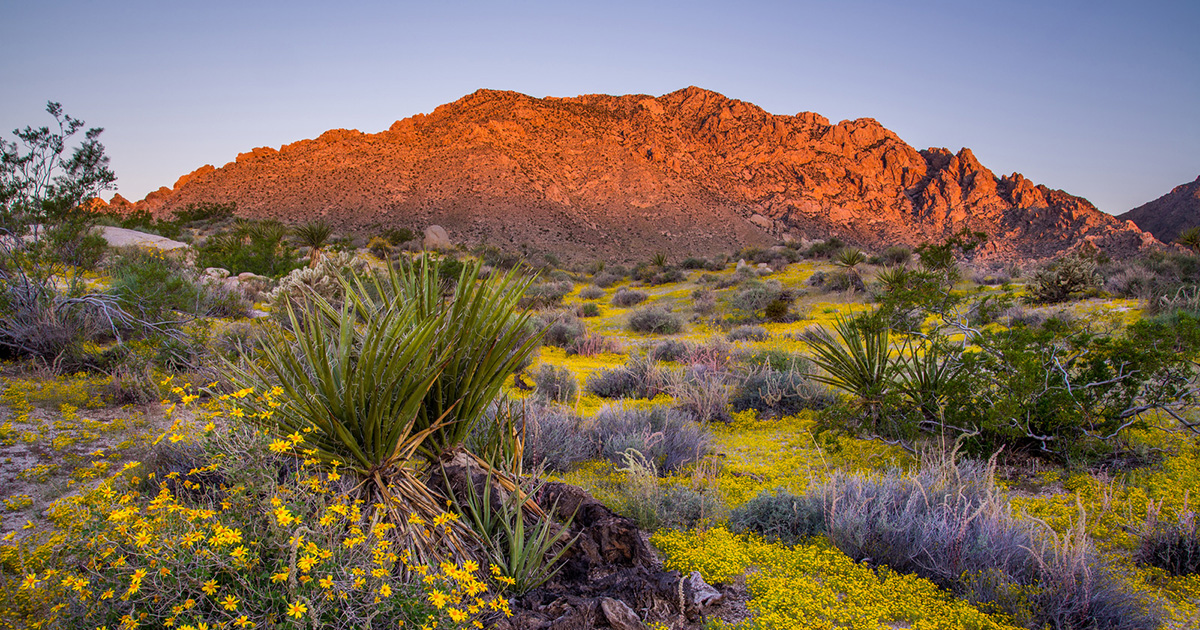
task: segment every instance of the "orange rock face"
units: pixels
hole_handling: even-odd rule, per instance
[[[648,253],[701,254],[775,242],[784,236],[818,238],[832,235],[870,247],[937,241],[965,227],[991,234],[984,256],[997,259],[1040,258],[1055,255],[1087,241],[1119,255],[1153,241],[1134,227],[1100,212],[1086,200],[1033,184],[1018,174],[998,179],[966,148],[954,155],[945,149],[916,150],[871,118],[832,124],[819,114],[773,115],[753,105],[692,86],[660,97],[591,95],[538,99],[516,93],[481,90],[373,135],[338,129],[275,149],[256,148],[221,168],[205,166],[136,204],[160,214],[200,201],[236,202],[241,215],[298,222],[320,217],[338,227],[443,225],[455,241],[491,243],[510,247],[524,244],[571,259],[642,260]]]

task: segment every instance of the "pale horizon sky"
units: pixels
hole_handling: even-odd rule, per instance
[[[123,196],[134,201],[205,164],[223,165],[253,147],[283,145],[339,127],[374,132],[482,88],[514,90],[539,97],[592,93],[661,95],[690,85],[711,89],[781,115],[814,110],[832,120],[873,117],[917,149],[969,147],[997,176],[1019,171],[1035,182],[1087,198],[1108,213],[1122,213],[1200,176],[1200,2],[741,2],[619,2],[576,4],[541,2],[259,2],[113,2],[0,0],[0,131],[47,123],[46,100],[60,101],[67,113],[106,130],[102,136]]]

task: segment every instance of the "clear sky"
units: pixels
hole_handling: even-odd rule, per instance
[[[695,84],[782,114],[813,110],[833,120],[872,116],[916,148],[968,146],[997,175],[1020,171],[1036,182],[1086,197],[1107,213],[1121,213],[1200,176],[1200,0],[982,2],[978,1],[684,2],[339,2],[0,0],[0,130],[46,123],[45,101],[58,100],[69,114],[101,127],[122,196],[135,200],[206,163],[220,166],[256,146],[278,146],[338,127],[377,133],[398,119],[430,110],[480,88],[510,89],[536,96],[642,93],[658,95]]]

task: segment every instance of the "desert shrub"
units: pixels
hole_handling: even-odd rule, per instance
[[[370,239],[367,246],[368,251],[378,259],[385,260],[391,256],[393,251],[394,245],[390,240],[385,237],[381,237],[377,236]]]
[[[590,300],[595,300],[604,297],[605,291],[597,285],[593,284],[582,289],[579,295],[581,299]]]
[[[602,408],[593,419],[591,427],[592,435],[602,457],[617,463],[623,462],[627,451],[634,448],[663,475],[677,471],[683,466],[698,460],[708,452],[711,438],[707,430],[690,419],[688,415],[668,407],[658,406],[648,409],[636,409],[617,405]]]
[[[716,338],[700,344],[690,344],[688,353],[683,362],[692,366],[701,365],[712,371],[723,371],[729,366],[733,358],[732,348],[729,343],[722,339]]]
[[[636,450],[630,449],[624,453],[624,465],[620,470],[626,473],[626,481],[615,488],[615,511],[635,521],[639,528],[648,531],[656,531],[663,528],[692,529],[704,522],[718,518],[725,512],[724,504],[716,493],[706,488],[700,490],[667,482],[660,478],[660,474],[653,462],[647,460]]]
[[[399,246],[413,240],[416,236],[413,231],[407,228],[392,228],[383,230],[381,234],[382,238],[386,239],[391,246]]]
[[[707,259],[699,257],[689,256],[680,263],[680,267],[687,270],[697,270],[706,269],[710,263]]]
[[[532,375],[535,385],[534,395],[541,399],[553,402],[566,402],[574,400],[578,393],[578,384],[577,380],[570,370],[564,367],[543,364]]]
[[[770,334],[764,327],[756,325],[741,325],[732,329],[725,337],[732,342],[743,341],[762,342],[770,339]]]
[[[729,401],[732,378],[728,372],[712,369],[705,365],[694,365],[681,372],[668,373],[668,391],[676,400],[677,408],[685,412],[694,420],[704,423],[713,421],[726,422],[732,419],[729,413]]]
[[[806,284],[815,288],[824,289],[828,281],[830,274],[824,271],[819,270],[812,273],[806,281]]]
[[[677,362],[682,360],[688,355],[690,348],[688,343],[680,340],[669,339],[658,343],[651,347],[648,354],[649,358],[654,361],[667,362]]]
[[[586,303],[579,306],[576,310],[577,316],[585,318],[599,316],[601,311],[598,305],[594,303]]]
[[[732,300],[732,306],[747,316],[756,317],[771,304],[783,297],[783,290],[780,284],[776,281],[765,282],[753,280],[745,283],[743,287],[735,294]]]
[[[566,311],[556,313],[549,313],[541,316],[534,320],[534,326],[545,331],[542,341],[543,345],[566,348],[586,333],[586,326],[573,313]]]
[[[823,409],[835,403],[835,397],[825,389],[816,385],[801,371],[797,369],[782,371],[767,368],[754,371],[743,378],[730,398],[730,405],[735,412],[750,410],[781,416],[794,414],[806,409]]]
[[[288,233],[287,228],[277,221],[264,221],[257,223],[245,223],[230,231],[220,232],[209,237],[198,247],[197,266],[223,268],[234,274],[249,272],[273,278],[281,277],[305,264],[285,237]]]
[[[607,288],[619,282],[623,279],[623,275],[619,275],[610,271],[603,271],[594,275],[592,281],[596,287]]]
[[[631,314],[628,321],[628,328],[634,332],[653,334],[673,334],[681,332],[684,328],[683,320],[679,316],[660,306],[652,306],[639,309]]]
[[[1028,299],[1035,303],[1057,303],[1080,297],[1084,297],[1094,293],[1098,290],[1102,282],[1096,261],[1092,258],[1081,254],[1075,254],[1061,258],[1038,270],[1027,285]]]
[[[1153,604],[1095,551],[1080,527],[1063,539],[1014,517],[1003,494],[995,486],[989,466],[979,462],[954,463],[949,457],[942,462],[929,462],[913,474],[894,472],[879,476],[839,475],[816,491],[824,495],[828,538],[851,558],[885,564],[893,570],[926,578],[977,604],[985,605],[1028,627],[1131,629],[1157,626],[1159,612]]]
[[[555,282],[547,282],[531,285],[526,291],[521,301],[521,307],[526,308],[545,308],[560,305],[565,295],[573,289],[571,281],[557,281]]]
[[[565,472],[575,465],[596,455],[596,448],[585,421],[562,407],[534,405],[526,408],[522,423],[524,440],[523,451],[523,463],[528,470],[535,470],[542,466],[557,472]]]
[[[174,220],[182,225],[215,224],[232,218],[236,210],[236,203],[198,202],[200,203],[191,203],[182,209],[173,211]]]
[[[299,268],[292,271],[280,280],[277,286],[268,296],[271,307],[272,316],[282,324],[291,325],[287,313],[289,305],[301,319],[313,310],[314,298],[320,298],[339,308],[342,304],[345,292],[343,281],[348,276],[365,271],[365,263],[351,253],[331,253],[321,257],[316,266]]]
[[[223,317],[241,317],[247,314],[249,305],[238,290],[202,280],[179,258],[155,250],[137,249],[124,249],[110,265],[111,282],[109,291],[120,300],[127,311],[140,313],[143,319],[156,322],[175,319],[172,312]]]
[[[659,271],[651,275],[644,281],[648,284],[655,286],[675,282],[680,282],[686,279],[686,275],[680,268],[670,267]]]
[[[841,292],[866,292],[866,287],[862,279],[861,275],[847,270],[838,270],[825,275],[823,285],[820,287],[830,291]]]
[[[1181,289],[1200,285],[1200,257],[1174,252],[1159,252],[1155,251],[1136,258],[1110,262],[1103,267],[1102,273],[1106,279],[1104,287],[1107,292],[1128,298],[1134,298],[1145,301],[1152,312],[1159,310],[1159,298],[1176,294]]]
[[[1177,520],[1171,521],[1160,519],[1157,506],[1152,506],[1140,538],[1140,543],[1134,557],[1138,562],[1163,569],[1173,575],[1200,574],[1200,522],[1195,511],[1186,510],[1179,515]]]
[[[753,369],[768,369],[781,372],[794,370],[806,374],[811,368],[811,363],[804,356],[777,349],[766,349],[740,355],[739,360]]]
[[[893,266],[905,265],[912,257],[912,250],[908,246],[900,245],[894,245],[886,248],[879,254],[878,258],[882,264]]]
[[[837,238],[833,237],[824,241],[814,243],[803,253],[807,258],[826,259],[830,258],[845,247],[845,244]]]
[[[599,354],[612,353],[618,353],[622,351],[622,346],[619,340],[596,333],[589,332],[576,338],[565,346],[566,354],[571,355],[591,356]]]
[[[812,494],[794,495],[780,488],[772,492],[763,492],[746,503],[732,510],[729,517],[729,530],[736,532],[751,532],[773,541],[778,541],[791,545],[798,544],[811,537],[825,532],[825,503],[821,496]]]
[[[666,372],[652,360],[646,357],[632,357],[622,366],[593,372],[586,381],[585,390],[602,398],[614,399],[619,398],[653,398],[664,391],[666,386]]]
[[[788,292],[784,292],[781,296],[768,304],[764,310],[764,314],[767,319],[774,322],[783,322],[788,321],[791,302],[791,297]]]
[[[716,297],[713,291],[708,289],[699,288],[692,291],[693,309],[697,313],[703,315],[708,315],[715,311],[716,307]]]
[[[614,295],[611,303],[615,306],[627,308],[642,303],[649,297],[647,293],[626,288],[620,288]]]

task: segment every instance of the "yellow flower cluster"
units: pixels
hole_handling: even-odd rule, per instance
[[[756,537],[734,535],[722,527],[702,532],[661,531],[653,536],[652,541],[665,555],[665,567],[685,572],[698,570],[707,581],[728,582],[742,575],[752,596],[747,606],[755,613],[754,627],[769,629],[813,628],[818,629],[844,628],[870,630],[882,627],[903,627],[927,629],[982,629],[1011,630],[1005,620],[984,613],[926,580],[854,562],[823,539],[792,547],[764,541]]]

